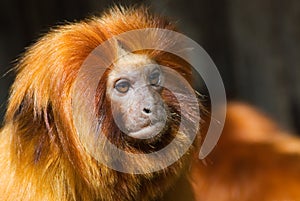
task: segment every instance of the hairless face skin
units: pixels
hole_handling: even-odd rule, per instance
[[[166,120],[167,114],[166,108],[160,94],[164,80],[164,75],[159,65],[145,55],[133,54],[121,49],[119,51],[121,55],[114,65],[114,69],[110,73],[107,85],[107,91],[110,98],[113,111],[114,119],[119,128],[127,135],[134,138],[145,139],[152,138],[160,133],[164,128]]]

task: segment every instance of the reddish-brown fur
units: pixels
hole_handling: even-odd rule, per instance
[[[166,20],[149,14],[147,9],[141,8],[132,9],[114,8],[101,17],[95,17],[89,20],[58,27],[43,37],[27,51],[20,61],[17,67],[17,77],[13,85],[5,120],[5,124],[1,131],[0,156],[0,200],[20,201],[25,200],[41,200],[45,201],[68,200],[105,200],[109,201],[122,200],[150,200],[161,197],[183,172],[188,165],[189,151],[177,162],[169,167],[157,172],[142,174],[127,174],[115,171],[97,162],[88,152],[82,144],[76,134],[75,124],[72,114],[72,89],[81,66],[90,52],[103,42],[111,37],[127,31],[145,28],[160,28],[174,30],[174,26]],[[118,139],[118,129],[111,123],[111,113],[102,111],[110,110],[105,95],[106,82],[104,78],[99,84],[95,99],[95,105],[101,118],[105,118],[103,129],[106,135],[115,135],[111,139],[114,143],[133,152],[148,151],[144,149],[140,150],[128,146]],[[146,50],[137,53],[146,54],[157,62],[176,70],[189,80],[190,69],[185,62],[168,53]],[[176,108],[176,102],[172,101],[172,96],[166,92],[162,94],[165,101],[170,107]],[[169,127],[170,135],[176,134],[176,123],[171,121]],[[152,163],[140,161],[146,170]],[[106,57],[115,57],[111,50]],[[131,44],[122,41],[128,48],[132,48]],[[176,149],[173,154],[177,154]]]
[[[120,173],[98,163],[89,155],[81,144],[76,134],[72,113],[72,95],[71,90],[81,65],[84,60],[91,51],[108,38],[126,31],[144,28],[161,28],[175,30],[174,25],[161,18],[150,15],[146,9],[112,9],[100,18],[95,17],[89,20],[60,27],[52,31],[41,39],[27,51],[17,66],[18,73],[11,94],[5,120],[5,124],[1,131],[0,142],[0,200],[15,201],[41,200],[45,201],[98,200],[113,201],[118,200],[150,200],[164,196],[165,200],[225,200],[300,200],[299,186],[300,176],[300,140],[284,134],[268,119],[247,106],[239,104],[229,104],[226,126],[219,143],[213,152],[208,157],[205,164],[196,157],[190,167],[190,153],[197,154],[193,148],[179,161],[170,167],[158,172],[141,175],[127,174]],[[171,54],[155,51],[143,51],[138,53],[148,55],[159,63],[177,70],[190,82],[190,68],[188,64]],[[107,115],[106,130],[108,136],[114,127],[109,120],[111,114],[104,111],[110,107],[105,103],[105,78],[99,85],[95,99],[95,105],[99,112],[99,116]],[[164,99],[175,111],[178,106],[171,96],[166,90],[163,94]],[[112,137],[112,141],[124,148],[120,140]],[[130,151],[137,152],[132,146]],[[170,125],[176,128],[177,124]]]
[[[225,127],[218,144],[213,151],[207,158],[205,164],[200,161],[195,161],[191,175],[191,182],[198,201],[213,201],[217,200],[228,201],[252,201],[260,200],[267,201],[276,200],[280,201],[289,200],[300,200],[300,139],[283,132],[269,118],[247,105],[239,103],[232,103],[228,105],[228,109]]]

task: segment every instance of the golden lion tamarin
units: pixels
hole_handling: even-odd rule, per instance
[[[174,30],[175,26],[165,19],[150,15],[145,8],[128,9],[114,8],[99,18],[95,17],[88,20],[59,27],[43,37],[27,51],[18,64],[16,80],[13,85],[5,119],[5,124],[1,131],[0,176],[0,200],[22,201],[27,200],[51,201],[64,200],[101,200],[105,201],[128,200],[151,200],[161,198],[188,167],[197,140],[193,143],[187,136],[186,131],[199,121],[194,113],[201,108],[190,109],[192,102],[190,97],[178,92],[185,105],[180,105],[173,92],[162,86],[168,82],[167,69],[172,70],[190,82],[191,70],[185,61],[176,56],[160,50],[142,50],[131,52],[139,43],[115,39],[100,53],[96,48],[109,39],[124,32],[146,28]],[[166,158],[160,158],[155,155],[157,150],[169,145],[172,141],[176,141]],[[167,42],[157,32],[150,36],[152,41],[169,46],[174,45],[171,39]],[[91,87],[93,78],[97,79],[94,95],[90,97],[92,90],[88,91]],[[187,143],[192,143],[182,157],[178,154]],[[179,159],[173,164],[167,166],[163,163],[169,163],[169,155]],[[186,82],[175,79],[180,88]],[[83,101],[89,101],[90,105],[82,106]],[[105,67],[106,63],[110,58],[113,62]],[[120,168],[123,172],[114,169],[109,166]],[[101,76],[98,72],[106,68]],[[110,142],[111,150],[106,147]],[[189,91],[187,86],[183,91]],[[146,153],[152,157],[146,158]],[[156,171],[156,166],[162,167]],[[166,66],[164,70],[160,65]],[[183,127],[179,128],[183,121]],[[87,117],[91,112],[92,116]]]
[[[17,201],[41,200],[45,201],[98,200],[108,201],[123,200],[256,200],[281,199],[290,200],[299,198],[298,185],[299,142],[293,138],[279,135],[268,120],[256,113],[234,105],[229,107],[226,126],[220,142],[215,151],[209,156],[205,166],[197,157],[199,149],[200,133],[194,140],[187,137],[189,131],[199,122],[197,110],[204,111],[203,107],[190,97],[188,85],[191,81],[191,68],[187,62],[170,53],[159,50],[141,50],[131,51],[141,44],[120,39],[114,40],[100,53],[94,50],[109,39],[125,32],[149,28],[175,30],[175,26],[166,19],[151,15],[146,8],[125,9],[115,8],[101,16],[84,21],[59,27],[43,37],[26,52],[17,66],[17,76],[13,85],[4,124],[0,137],[0,200]],[[151,154],[175,141],[177,142],[165,158],[152,157],[151,159],[167,163],[169,155],[179,159],[172,164],[154,171],[156,164],[148,158],[136,157],[132,159],[122,152],[134,155]],[[173,46],[175,42],[155,33],[147,36],[150,40],[166,46]],[[177,94],[164,87],[165,82],[180,86],[185,86],[183,92]],[[166,74],[179,73],[187,82],[177,79],[169,79]],[[191,144],[183,156],[179,155],[181,148],[187,144]],[[120,151],[112,151],[105,148],[110,143]],[[92,80],[96,80],[95,91],[91,90]],[[205,122],[199,126],[204,133],[206,127]],[[125,171],[119,171],[110,167],[118,167]],[[289,187],[281,189],[282,185]],[[186,103],[181,106],[180,101]]]
[[[295,201],[300,199],[300,139],[283,132],[265,115],[242,103],[230,103],[228,106],[227,116],[224,130],[218,144],[207,158],[206,165],[196,160],[193,166],[191,180],[197,200],[213,201],[218,200],[226,201],[241,200],[250,201],[258,200],[269,201],[276,200],[280,201],[291,200]]]

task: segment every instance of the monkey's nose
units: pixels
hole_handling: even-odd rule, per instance
[[[144,108],[143,111],[144,113],[149,115],[151,112],[152,111],[148,108]]]

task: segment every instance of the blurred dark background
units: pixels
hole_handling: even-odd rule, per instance
[[[254,105],[279,122],[282,128],[300,133],[300,6],[300,0],[254,0],[250,1],[230,0],[149,0],[145,1],[135,0],[130,1],[86,0],[9,0],[11,1],[0,1],[0,122],[3,118],[10,86],[15,76],[14,72],[6,73],[14,66],[15,60],[25,49],[53,26],[61,24],[67,21],[77,21],[91,15],[99,13],[114,4],[131,5],[136,3],[149,5],[155,12],[169,16],[177,21],[183,33],[199,43],[211,56],[218,68],[223,78],[229,100],[240,100]]]

